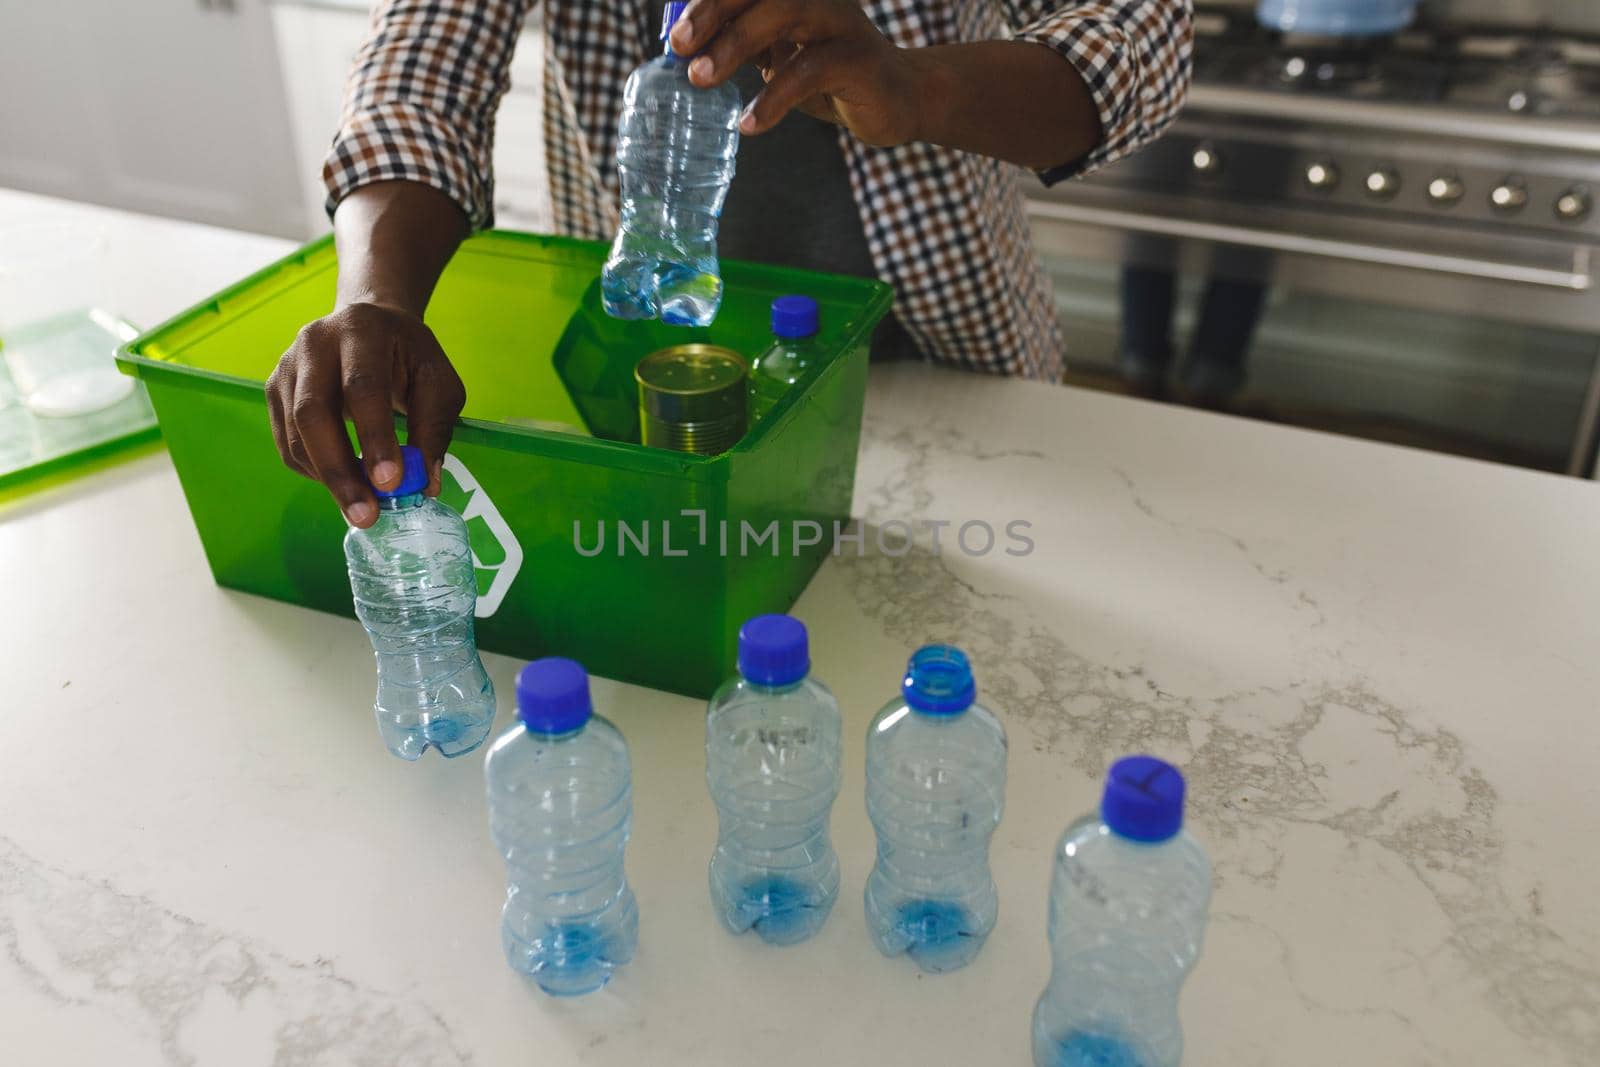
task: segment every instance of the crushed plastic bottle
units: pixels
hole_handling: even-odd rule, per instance
[[[709,870],[712,903],[721,922],[734,934],[753,929],[768,944],[789,945],[808,939],[820,929],[836,901],[840,879],[838,859],[828,837],[829,812],[840,788],[841,714],[833,694],[810,674],[807,634],[803,623],[787,615],[763,615],[748,620],[739,633],[738,676],[725,683],[710,700],[706,723],[707,782],[719,816],[719,837]]]
[[[638,909],[624,872],[624,852],[631,828],[631,769],[627,744],[614,725],[593,713],[587,673],[571,659],[545,658],[524,666],[517,680],[518,724],[495,741],[485,762],[491,834],[508,867],[508,888],[502,915],[502,944],[509,964],[553,996],[580,995],[603,987],[617,968],[632,960],[638,938]]]
[[[1100,811],[1069,826],[1056,849],[1048,925],[1053,965],[1051,977],[1032,1016],[1035,1067],[1177,1067],[1181,1060],[1182,1038],[1178,1007],[1180,988],[1200,952],[1211,892],[1211,868],[1203,848],[1182,828],[1185,783],[1173,766],[1149,756],[1133,756],[1115,762],[1107,777]]]
[[[376,719],[387,749],[403,759],[416,760],[431,746],[450,758],[476,749],[489,734],[495,711],[495,693],[475,647],[476,576],[466,526],[460,515],[423,494],[429,479],[421,452],[413,446],[402,447],[403,479],[393,491],[375,491],[379,505],[378,521],[368,529],[351,528],[343,541],[356,614],[370,636],[377,665]]]
[[[738,90],[730,81],[709,90],[696,87],[688,80],[688,59],[674,54],[669,42],[661,55],[636,68],[625,85],[617,153],[621,192],[621,224],[601,276],[602,302],[608,314],[621,319],[658,319],[671,325],[709,326],[719,309],[723,288],[716,248],[718,221],[735,168],[742,104]],[[664,42],[687,4],[676,2],[665,5],[661,37]]]
[[[959,649],[933,644],[912,655],[902,686],[902,699],[892,701],[873,720],[867,737],[866,788],[868,813],[877,833],[878,857],[865,889],[866,920],[875,943],[886,956],[906,953],[926,972],[946,972],[966,965],[976,956],[997,920],[998,896],[988,863],[989,841],[1003,813],[1007,748],[1003,727],[994,714],[975,702],[976,692],[969,661]]]

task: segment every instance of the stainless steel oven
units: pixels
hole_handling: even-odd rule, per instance
[[[1269,288],[1251,357],[1251,387],[1297,401],[1434,427],[1481,440],[1488,452],[1530,465],[1591,474],[1600,414],[1600,18],[1600,5],[1545,0],[1536,29],[1485,18],[1482,0],[1424,4],[1417,24],[1400,34],[1373,40],[1307,38],[1271,32],[1255,23],[1252,4],[1202,2],[1194,88],[1188,108],[1168,136],[1144,152],[1083,181],[1037,192],[1030,203],[1035,231],[1080,361],[1108,360],[1117,343],[1119,269],[1134,265],[1173,271],[1189,280],[1215,275],[1258,280]]]

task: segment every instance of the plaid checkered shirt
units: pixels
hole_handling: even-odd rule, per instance
[[[912,338],[934,359],[978,370],[1053,380],[1061,375],[1064,346],[1047,280],[1034,254],[1024,211],[1020,169],[994,160],[925,143],[871,148],[841,130],[839,139],[877,275],[895,287],[897,313]],[[492,145],[496,107],[509,85],[510,57],[526,16],[539,0],[377,0],[368,37],[355,58],[339,130],[324,168],[330,210],[355,188],[380,180],[408,180],[428,184],[456,200],[476,229],[492,224]],[[1010,37],[1048,45],[1074,65],[1099,111],[1104,137],[1087,157],[1039,177],[1050,183],[1094,170],[1153,140],[1176,116],[1186,95],[1191,70],[1192,0],[865,0],[862,6],[879,29],[900,47],[915,47]],[[561,233],[606,240],[618,227],[617,124],[626,77],[659,48],[660,4],[642,0],[543,0],[548,42],[544,78],[546,150],[555,225]]]

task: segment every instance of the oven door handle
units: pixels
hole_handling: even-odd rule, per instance
[[[1364,263],[1560,289],[1569,292],[1587,292],[1593,287],[1593,278],[1588,269],[1588,249],[1582,249],[1575,258],[1574,270],[1551,269],[1275,231],[1049,201],[1029,200],[1028,211],[1037,218],[1171,237],[1207,241],[1294,254],[1341,259]]]

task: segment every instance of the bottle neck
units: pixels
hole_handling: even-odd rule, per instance
[[[584,731],[584,724],[569,730],[560,732],[548,732],[535,729],[524,723],[524,729],[529,736],[540,743],[554,743],[574,739]]]
[[[780,685],[771,685],[753,680],[746,676],[741,675],[744,685],[753,692],[763,695],[779,695],[795,691],[806,681],[804,676],[791,682]]]
[[[1130,847],[1155,849],[1172,843],[1182,834],[1182,827],[1169,836],[1155,840],[1137,838],[1120,833],[1108,824],[1102,815],[1100,820],[1104,835]]]
[[[424,494],[420,492],[393,497],[378,497],[378,505],[381,511],[395,511],[404,510],[421,506],[425,499]]]
[[[935,724],[943,724],[956,722],[965,716],[970,709],[970,706],[954,712],[943,712],[927,711],[913,706],[906,704],[917,719]]]

